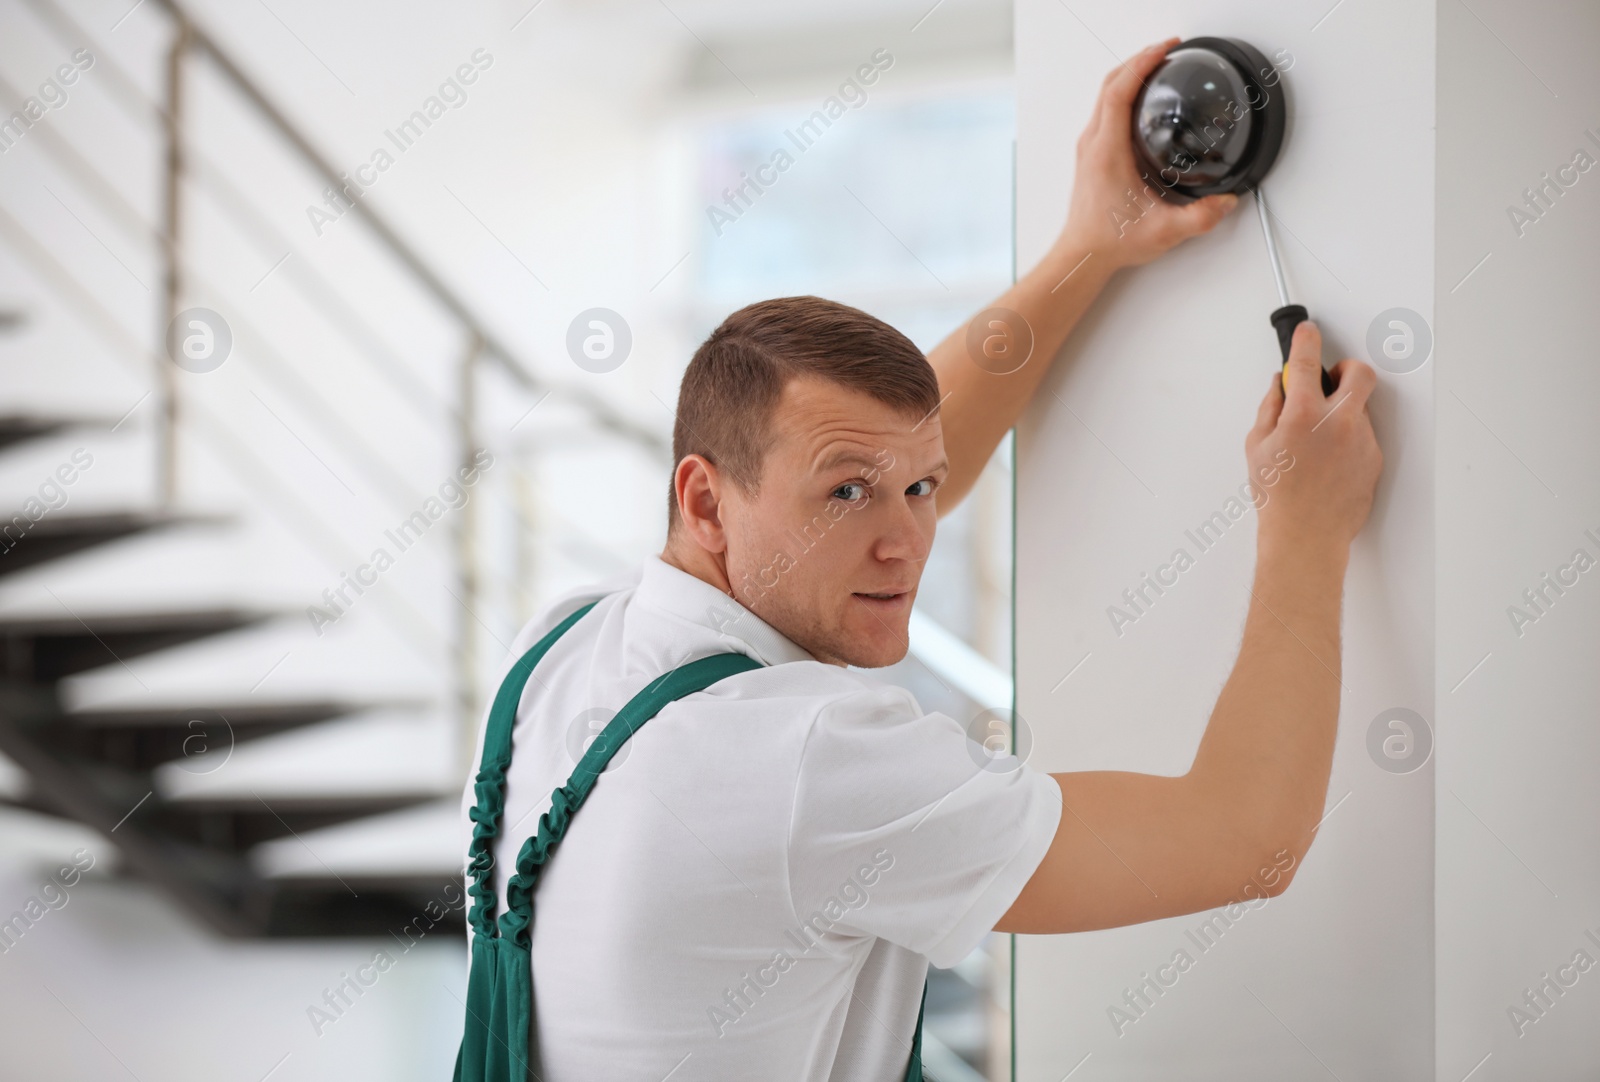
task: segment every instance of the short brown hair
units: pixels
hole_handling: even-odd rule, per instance
[[[812,296],[773,299],[751,304],[729,315],[697,349],[681,380],[673,438],[673,469],[689,454],[700,454],[750,493],[759,481],[771,416],[787,383],[798,375],[814,375],[865,394],[911,415],[927,417],[941,404],[937,377],[921,351],[901,332],[858,308]],[[678,518],[675,488],[669,483],[669,528]]]

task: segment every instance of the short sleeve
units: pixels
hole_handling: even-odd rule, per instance
[[[991,760],[954,719],[940,713],[923,713],[908,691],[874,687],[836,697],[819,709],[801,752],[789,836],[790,892],[803,943],[832,937],[875,936],[927,956],[936,967],[951,967],[974,949],[1015,900],[1051,846],[1061,814],[1060,790],[1053,778],[1011,757]]]

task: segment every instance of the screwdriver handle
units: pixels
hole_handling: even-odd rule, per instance
[[[1270,321],[1277,333],[1282,359],[1280,387],[1286,395],[1287,387],[1287,366],[1294,331],[1297,326],[1308,318],[1308,312],[1304,306],[1290,303],[1271,312]],[[1334,389],[1334,384],[1327,370],[1324,367],[1321,371],[1321,380],[1322,390],[1325,396],[1331,395]]]

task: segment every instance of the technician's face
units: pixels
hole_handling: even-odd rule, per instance
[[[936,526],[935,492],[948,472],[938,417],[910,417],[866,395],[817,378],[791,379],[776,410],[758,488],[748,495],[731,486],[724,524],[727,534],[727,572],[737,598],[756,614],[821,661],[871,667],[893,664],[904,657],[908,648],[908,619]]]

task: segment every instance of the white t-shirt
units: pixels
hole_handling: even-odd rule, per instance
[[[532,948],[534,1007],[546,1082],[721,1082],[759,1078],[898,1082],[905,1070],[928,964],[950,967],[974,949],[1018,895],[1051,844],[1061,811],[1060,790],[1048,774],[974,754],[961,724],[946,715],[924,713],[907,690],[871,684],[849,669],[822,663],[713,586],[652,556],[639,571],[566,595],[521,630],[499,675],[560,620],[590,600],[601,599],[545,656],[526,685],[515,725],[502,828],[495,847],[497,914],[518,853],[585,748],[616,710],[663,672],[712,653],[738,651],[765,664],[666,707],[617,752],[544,869],[534,894]],[[471,833],[471,782],[463,795],[462,859]]]

